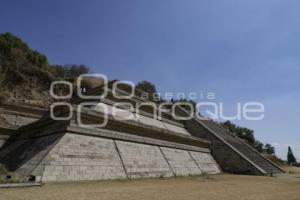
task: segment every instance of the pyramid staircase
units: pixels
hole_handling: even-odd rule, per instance
[[[252,147],[246,142],[232,135],[229,131],[225,129],[215,122],[211,120],[201,120],[197,119],[197,122],[200,124],[207,130],[216,137],[218,138],[225,143],[231,148],[248,160],[249,160],[252,165],[257,168],[264,174],[274,174],[281,173],[285,172],[281,168],[261,154]]]

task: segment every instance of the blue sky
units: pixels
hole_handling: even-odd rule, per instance
[[[26,41],[30,46],[47,55],[51,64],[66,64],[70,63],[85,64],[91,68],[93,72],[104,73],[111,79],[130,80],[136,83],[141,80],[148,80],[156,84],[157,88],[160,92],[194,92],[199,93],[215,92],[217,102],[223,102],[225,106],[225,112],[229,114],[233,113],[237,102],[258,101],[265,105],[265,118],[261,121],[237,121],[238,124],[255,130],[256,137],[262,141],[271,143],[276,146],[276,154],[285,159],[288,144],[292,146],[296,156],[300,161],[300,131],[298,127],[300,112],[300,66],[300,2],[296,0],[247,0],[243,1],[233,0],[190,0],[186,1],[178,0],[92,0],[86,1],[72,0],[54,0],[50,1],[30,0],[25,1],[7,0],[1,0],[0,7],[0,32],[11,32]]]

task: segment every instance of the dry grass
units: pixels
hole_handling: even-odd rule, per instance
[[[281,167],[288,173],[293,174],[300,174],[300,167],[289,166],[286,165],[284,166]]]
[[[28,200],[50,199],[57,200],[84,200],[89,199],[94,200],[98,199],[105,200],[154,200],[158,199],[187,200],[232,200],[236,199],[243,200],[300,200],[300,178],[287,176],[281,176],[276,178],[268,177],[249,176],[227,175],[216,175],[217,176],[161,179],[135,180],[133,181],[113,181],[91,182],[63,183],[59,183],[47,184],[42,187],[35,188],[9,189],[0,189],[0,200],[13,200],[17,199]]]

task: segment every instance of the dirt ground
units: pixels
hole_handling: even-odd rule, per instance
[[[189,177],[162,179],[153,179],[126,181],[110,181],[88,182],[66,183],[50,183],[40,187],[9,189],[0,189],[0,200],[90,200],[154,200],[159,199],[182,200],[271,200],[300,200],[300,176],[295,175],[284,175],[277,177],[243,176],[235,175],[218,175],[198,177]]]
[[[299,174],[300,176],[300,167],[288,166],[282,166],[282,167],[287,173],[294,174]]]

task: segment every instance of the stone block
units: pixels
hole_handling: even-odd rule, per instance
[[[129,178],[155,177],[168,177],[173,176],[172,170],[169,167],[167,163],[158,146],[147,145],[135,143],[119,141],[115,141],[119,150]]]
[[[173,170],[177,177],[178,176],[184,176],[195,175],[199,175],[201,174],[201,170],[200,170],[195,162],[188,152],[189,151],[184,150],[161,147],[162,150],[165,156]]]
[[[215,174],[220,173],[219,167],[210,154],[206,153],[190,151],[190,153],[193,158],[196,162],[199,167],[203,173],[210,174]]]
[[[122,165],[121,161],[115,148],[113,140],[96,137],[78,135],[74,134],[65,134],[63,138],[59,142],[51,151],[45,160],[49,159],[53,160],[50,165],[45,166],[44,175],[51,174],[51,173],[56,176],[58,181],[87,180],[118,179],[122,179],[126,178],[126,175]],[[48,176],[44,176],[42,181],[52,181],[48,180]],[[74,151],[70,151],[71,148]]]

